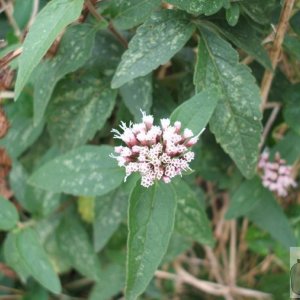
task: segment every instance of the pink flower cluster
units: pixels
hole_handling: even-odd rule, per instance
[[[288,189],[291,187],[296,187],[297,185],[292,175],[292,167],[287,165],[285,160],[281,159],[280,154],[277,152],[275,156],[275,161],[270,163],[269,158],[269,153],[266,151],[261,154],[260,160],[258,166],[262,172],[261,176],[263,185],[271,191],[276,193],[279,196],[284,197],[288,195]]]
[[[186,171],[190,169],[189,164],[194,158],[194,152],[190,151],[190,147],[197,143],[200,134],[195,137],[191,130],[186,128],[182,133],[181,124],[178,120],[172,127],[169,119],[160,119],[160,127],[153,124],[154,121],[153,116],[143,113],[142,123],[134,124],[130,123],[128,127],[123,121],[120,126],[123,132],[114,129],[111,131],[115,133],[114,138],[122,140],[126,145],[115,147],[116,156],[112,154],[110,155],[117,160],[119,166],[125,167],[126,173],[125,179],[134,172],[139,172],[141,175],[141,185],[145,187],[149,187],[154,184],[154,180],[162,180],[166,183],[170,182],[172,178],[178,175],[182,175],[182,171]]]

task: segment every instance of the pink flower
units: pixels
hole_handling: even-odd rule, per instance
[[[181,134],[181,123],[177,120],[172,127],[170,119],[160,119],[160,126],[153,125],[154,120],[153,116],[142,113],[142,123],[136,124],[130,123],[128,127],[123,121],[120,126],[123,132],[113,129],[112,132],[115,133],[114,138],[122,140],[126,146],[118,146],[114,148],[117,155],[111,154],[110,156],[118,161],[118,166],[125,167],[126,175],[124,180],[134,172],[140,173],[142,178],[141,185],[145,187],[149,187],[154,184],[155,180],[162,180],[168,184],[174,176],[181,175],[183,171],[190,170],[189,163],[194,159],[195,155],[190,149],[198,140],[202,131],[196,137],[191,130],[186,127]]]
[[[263,186],[267,188],[271,191],[276,193],[279,197],[286,197],[288,194],[288,189],[291,187],[296,187],[297,185],[292,175],[292,167],[287,165],[285,160],[281,159],[280,154],[276,152],[275,158],[275,162],[270,162],[269,157],[269,153],[266,151],[261,154],[258,166],[262,173],[261,175]]]

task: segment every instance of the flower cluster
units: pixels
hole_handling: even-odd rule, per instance
[[[127,145],[115,147],[115,152],[117,155],[110,155],[118,161],[118,165],[126,168],[126,175],[125,179],[134,172],[139,172],[142,178],[141,185],[145,187],[149,187],[154,184],[154,180],[162,180],[166,183],[170,182],[172,178],[190,169],[189,164],[194,158],[194,152],[190,151],[190,148],[197,143],[200,133],[196,137],[190,129],[181,130],[181,123],[177,120],[172,127],[169,119],[160,119],[160,127],[153,124],[154,121],[153,116],[143,113],[142,123],[134,124],[130,123],[128,127],[123,121],[120,126],[123,132],[114,129],[111,131],[115,133],[114,138],[120,139]]]
[[[261,155],[260,160],[258,166],[262,172],[261,176],[263,185],[271,191],[276,193],[279,196],[283,197],[287,196],[289,187],[296,187],[297,185],[292,175],[292,167],[287,165],[285,160],[281,159],[280,154],[276,153],[274,162],[270,162],[269,157],[269,153],[265,151]]]

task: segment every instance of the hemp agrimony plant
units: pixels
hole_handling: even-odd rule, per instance
[[[90,300],[113,299],[265,299],[272,295],[277,299],[287,299],[288,248],[300,243],[299,207],[300,109],[300,72],[300,4],[298,0],[81,0],[0,0],[0,299],[86,299]]]

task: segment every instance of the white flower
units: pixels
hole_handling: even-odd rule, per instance
[[[126,145],[115,147],[116,156],[112,154],[110,156],[118,161],[118,165],[125,168],[126,172],[126,176],[124,180],[134,172],[139,172],[142,178],[141,185],[145,187],[149,187],[154,184],[155,180],[162,180],[166,183],[170,182],[172,178],[178,175],[182,175],[182,172],[190,169],[189,164],[195,157],[194,152],[190,151],[190,147],[198,141],[200,133],[196,137],[190,129],[185,128],[181,134],[181,122],[176,121],[172,127],[170,119],[160,119],[161,126],[157,126],[153,125],[154,120],[153,116],[149,115],[142,111],[142,123],[136,124],[130,123],[128,127],[123,121],[120,126],[123,131],[122,133],[115,129],[111,131],[115,133],[114,138],[122,140]]]

